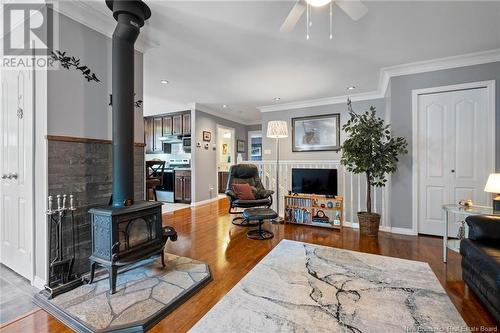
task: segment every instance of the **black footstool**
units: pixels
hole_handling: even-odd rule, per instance
[[[251,239],[263,240],[273,238],[273,233],[269,231],[262,228],[264,220],[268,220],[277,218],[278,214],[274,210],[267,208],[253,208],[244,210],[243,215],[244,218],[249,221],[258,221],[258,229],[247,231],[247,237]]]

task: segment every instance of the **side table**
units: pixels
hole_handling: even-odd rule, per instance
[[[449,204],[441,206],[444,213],[445,229],[443,235],[443,262],[447,263],[447,250],[449,249],[459,253],[460,244],[460,240],[448,240],[448,235],[449,217],[450,213],[452,213],[464,216],[479,215],[500,215],[500,211],[494,211],[492,207],[478,206],[473,206],[467,207],[456,204]],[[468,229],[466,224],[465,236],[466,238],[468,234]]]

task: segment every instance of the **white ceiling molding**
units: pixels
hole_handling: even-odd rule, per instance
[[[59,1],[58,6],[54,7],[55,10],[64,15],[98,32],[110,38],[111,38],[116,25],[116,23],[111,13],[105,13],[95,8],[80,0],[73,0],[71,1]],[[140,35],[135,45],[135,49],[145,54],[150,49],[159,46],[159,43],[145,38],[144,35]]]
[[[375,92],[362,93],[356,94],[331,97],[310,100],[295,102],[286,103],[267,106],[259,107],[257,108],[262,112],[270,112],[293,109],[311,107],[327,105],[345,103],[349,97],[353,102],[358,101],[376,99],[385,97],[379,92],[375,91]]]
[[[455,56],[417,62],[405,64],[382,68],[380,71],[378,90],[370,92],[309,100],[280,104],[257,107],[262,112],[271,112],[310,107],[345,103],[348,97],[353,101],[359,101],[383,98],[387,96],[387,90],[392,77],[422,73],[448,69],[463,67],[500,61],[500,48],[491,50]]]

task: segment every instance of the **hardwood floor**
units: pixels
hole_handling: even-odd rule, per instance
[[[442,264],[442,242],[440,238],[420,236],[407,236],[380,232],[378,239],[360,238],[357,230],[346,228],[341,232],[318,228],[293,225],[265,225],[275,233],[274,239],[263,241],[250,240],[245,237],[247,229],[236,227],[231,224],[231,218],[227,213],[228,205],[226,199],[208,205],[180,210],[163,216],[163,224],[174,226],[179,234],[178,241],[167,245],[167,252],[208,262],[213,276],[212,281],[153,328],[150,332],[186,332],[282,239],[288,239],[364,252],[428,262],[446,290],[449,296],[469,326],[477,327],[496,327],[494,320],[464,284],[461,278],[460,255],[450,252],[448,265]],[[42,309],[1,329],[2,333],[19,332],[70,332],[72,331]]]

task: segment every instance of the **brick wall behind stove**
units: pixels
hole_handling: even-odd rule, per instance
[[[75,218],[75,240],[76,250],[75,273],[82,274],[89,271],[89,263],[88,258],[91,253],[91,234],[89,209],[96,206],[108,204],[112,191],[112,146],[108,143],[85,143],[54,141],[48,141],[48,181],[49,195],[55,196],[61,194],[74,195],[77,208],[74,214]],[[134,186],[135,200],[144,200],[144,147],[134,147]],[[72,255],[71,237],[70,228],[65,228],[63,239],[64,243],[63,247],[65,255]],[[54,257],[55,251],[54,240],[55,234],[53,231],[52,238],[51,261]],[[68,227],[71,221],[68,216],[64,225]]]

